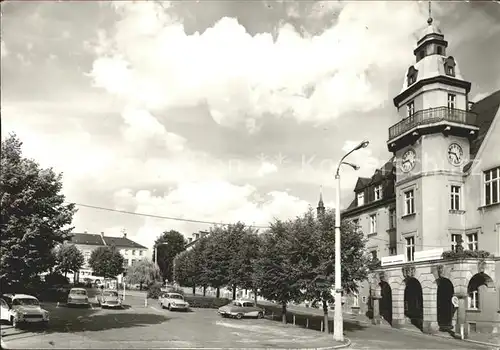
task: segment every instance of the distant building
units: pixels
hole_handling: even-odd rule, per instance
[[[186,250],[189,250],[193,248],[193,247],[199,239],[204,237],[210,234],[210,232],[208,231],[198,231],[200,232],[193,233],[192,236],[187,239],[188,242],[186,246]]]
[[[126,268],[132,265],[137,261],[147,258],[147,248],[127,238],[127,234],[124,232],[122,237],[117,237],[105,236],[103,231],[99,234],[90,234],[86,232],[84,233],[74,233],[70,241],[72,243],[83,253],[85,261],[83,268],[79,271],[77,279],[80,281],[87,279],[94,281],[102,281],[103,277],[93,275],[92,270],[88,264],[91,254],[96,248],[107,246],[115,246],[120,252],[124,258],[124,267]],[[121,283],[123,276],[119,274],[118,278],[118,282]]]

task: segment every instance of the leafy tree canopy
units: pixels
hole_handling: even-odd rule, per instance
[[[69,237],[72,227],[69,226],[76,211],[73,204],[65,204],[65,196],[61,193],[62,187],[62,174],[56,174],[52,168],[44,169],[38,163],[31,159],[24,158],[21,151],[22,143],[16,135],[12,134],[1,143],[1,165],[0,180],[1,202],[1,214],[0,279],[3,284],[21,284],[25,283],[37,275],[50,269],[55,263],[52,251],[55,246],[64,242]]]
[[[177,231],[173,230],[165,231],[161,236],[157,238],[155,242],[155,246],[157,250],[157,254],[158,263],[163,279],[171,281],[173,280],[173,262],[176,255],[185,250],[185,247],[187,243],[183,235]],[[153,261],[156,257],[153,251]]]
[[[58,270],[66,274],[69,272],[76,272],[80,270],[84,263],[84,257],[80,250],[73,244],[66,243],[56,248],[55,254],[57,265],[57,270]]]
[[[138,261],[133,265],[128,267],[127,272],[126,279],[127,277],[127,283],[133,284],[150,285],[154,282],[160,280],[161,278],[160,270],[154,262],[144,259]]]
[[[106,246],[104,247],[100,247],[94,250],[91,255],[89,260],[89,264],[92,269],[95,276],[100,276],[106,278],[115,278],[124,271],[124,258],[118,250],[113,246]]]

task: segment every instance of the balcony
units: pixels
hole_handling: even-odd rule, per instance
[[[440,126],[443,124],[461,126],[473,130],[477,130],[477,115],[473,112],[445,107],[439,107],[418,111],[411,116],[404,119],[389,128],[389,142],[393,142],[398,137],[405,134],[414,129],[422,129],[427,127]]]

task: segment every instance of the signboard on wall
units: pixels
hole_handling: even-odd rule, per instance
[[[443,248],[439,248],[435,249],[420,251],[414,253],[414,261],[417,262],[422,261],[437,260],[442,259],[442,254],[444,250]]]
[[[401,264],[406,262],[405,255],[403,254],[399,254],[401,255],[395,255],[391,256],[381,257],[381,266],[387,266],[392,265]]]

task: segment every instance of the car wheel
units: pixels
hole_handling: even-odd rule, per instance
[[[257,317],[259,318],[257,319],[262,319],[264,316],[263,312],[259,312]]]
[[[236,316],[237,319],[242,319],[243,318],[243,314],[242,313],[238,313]]]
[[[172,311],[172,308],[170,304],[168,306],[168,310],[171,311]]]

